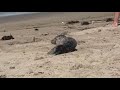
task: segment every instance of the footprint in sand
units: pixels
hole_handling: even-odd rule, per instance
[[[78,21],[70,21],[65,24],[75,24],[80,22]]]
[[[35,31],[39,31],[38,27],[37,29],[36,27]]]

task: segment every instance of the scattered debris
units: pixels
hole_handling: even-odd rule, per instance
[[[36,27],[35,31],[39,31],[38,27],[37,29]]]
[[[70,24],[81,23],[79,21],[70,21],[65,24]]]
[[[4,36],[0,39],[3,40],[10,40],[15,38],[11,35],[9,36]]]
[[[62,24],[65,24],[65,22],[62,22]]]

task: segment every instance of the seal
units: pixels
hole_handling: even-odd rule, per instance
[[[55,47],[48,52],[48,54],[55,54],[56,55],[70,52],[76,51],[76,49],[75,49],[77,45],[77,41],[73,38],[71,37],[67,37],[64,35],[59,35],[57,36],[52,40],[51,41],[52,44],[57,45]]]

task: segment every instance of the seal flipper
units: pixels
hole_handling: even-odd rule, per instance
[[[57,55],[65,53],[67,53],[66,50],[65,46],[61,45],[58,45],[56,46],[48,52],[48,54],[52,54]]]

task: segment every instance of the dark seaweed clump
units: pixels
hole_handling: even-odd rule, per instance
[[[10,40],[15,38],[11,35],[7,36],[4,36],[0,39],[3,40]]]

